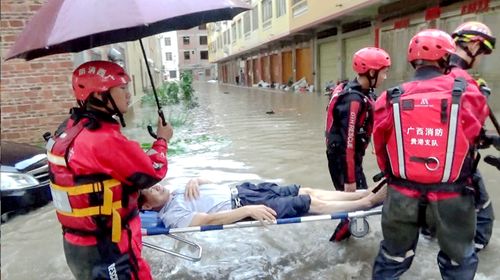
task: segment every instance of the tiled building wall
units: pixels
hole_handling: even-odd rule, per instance
[[[42,1],[31,0],[27,1],[12,1],[6,0],[1,2],[1,82],[0,89],[1,119],[1,139],[27,143],[43,143],[42,134],[47,131],[53,132],[58,125],[68,114],[68,109],[75,104],[71,86],[71,74],[73,67],[73,63],[69,54],[51,56],[27,62],[19,59],[4,61],[6,54],[27,21],[42,5]]]

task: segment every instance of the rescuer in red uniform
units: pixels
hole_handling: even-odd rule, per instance
[[[478,66],[483,56],[491,54],[495,46],[496,39],[493,35],[489,27],[480,22],[471,21],[462,24],[455,29],[452,35],[457,45],[457,51],[451,55],[450,64],[452,66],[450,75],[456,77],[461,76],[466,78],[469,83],[477,85],[482,93],[489,98],[491,91],[483,79],[476,80],[466,71]],[[494,215],[493,207],[483,179],[478,169],[474,175],[474,181],[477,189],[476,198],[477,218],[475,240],[475,246],[477,251],[482,250],[488,244],[492,234]]]
[[[379,167],[386,175],[389,187],[382,214],[382,228],[384,239],[381,244],[373,269],[373,279],[397,279],[410,267],[415,254],[420,229],[425,227],[436,233],[440,250],[437,261],[443,279],[473,279],[478,265],[478,260],[474,247],[474,236],[476,220],[474,197],[473,175],[475,171],[474,156],[481,131],[488,113],[486,99],[479,91],[476,85],[471,84],[463,77],[454,77],[446,74],[449,70],[449,56],[455,52],[455,43],[450,35],[440,30],[428,29],[420,32],[411,39],[408,49],[408,60],[416,70],[413,80],[384,92],[376,102],[373,138]]]
[[[55,136],[48,141],[47,148],[51,181],[51,189],[58,219],[62,225],[64,240],[64,251],[68,265],[76,279],[152,279],[149,266],[141,256],[141,225],[137,206],[138,190],[152,186],[163,178],[167,171],[167,145],[173,133],[171,125],[162,126],[160,120],[157,132],[158,137],[147,154],[143,151],[138,143],[127,139],[121,132],[120,122],[124,127],[123,114],[127,112],[130,100],[130,95],[127,85],[130,79],[122,67],[114,63],[105,61],[91,61],[81,65],[73,72],[72,81],[73,88],[79,107],[72,109],[70,118],[58,130]]]
[[[383,49],[372,47],[366,47],[356,52],[353,56],[352,68],[359,75],[354,79],[344,84],[339,84],[333,91],[327,110],[325,135],[326,139],[328,166],[332,181],[336,190],[352,192],[358,189],[367,189],[367,184],[362,165],[363,158],[371,137],[373,122],[373,104],[375,97],[373,90],[386,79],[388,70],[391,64],[390,56]],[[330,241],[340,241],[350,236],[348,219],[340,222]]]

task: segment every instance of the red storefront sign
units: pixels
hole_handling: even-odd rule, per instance
[[[425,14],[425,20],[427,21],[435,19],[438,19],[440,16],[441,10],[439,6],[435,6],[437,7],[433,7],[426,9]]]
[[[394,22],[394,29],[400,29],[405,28],[409,26],[410,20],[409,18],[403,18],[401,19],[400,19]]]
[[[490,0],[476,0],[461,6],[461,13],[462,15],[466,14],[475,13],[485,12],[489,10],[489,8]]]

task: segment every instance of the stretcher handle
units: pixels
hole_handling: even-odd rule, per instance
[[[143,241],[143,246],[148,248],[168,254],[193,262],[196,262],[201,260],[202,251],[202,247],[198,244],[176,235],[172,234],[168,234],[164,236],[166,236],[174,239],[182,243],[186,244],[190,247],[195,249],[196,252],[194,256],[189,255],[185,254],[159,246],[153,244],[148,242]]]

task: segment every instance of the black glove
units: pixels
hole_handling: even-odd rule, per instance
[[[485,162],[496,167],[499,171],[500,169],[500,157],[495,157],[491,155],[487,155],[484,159]]]
[[[481,141],[480,139],[478,147],[480,149],[486,149],[490,147],[491,146],[495,147],[496,149],[500,151],[500,137],[499,135],[495,135],[483,133],[480,137]]]

